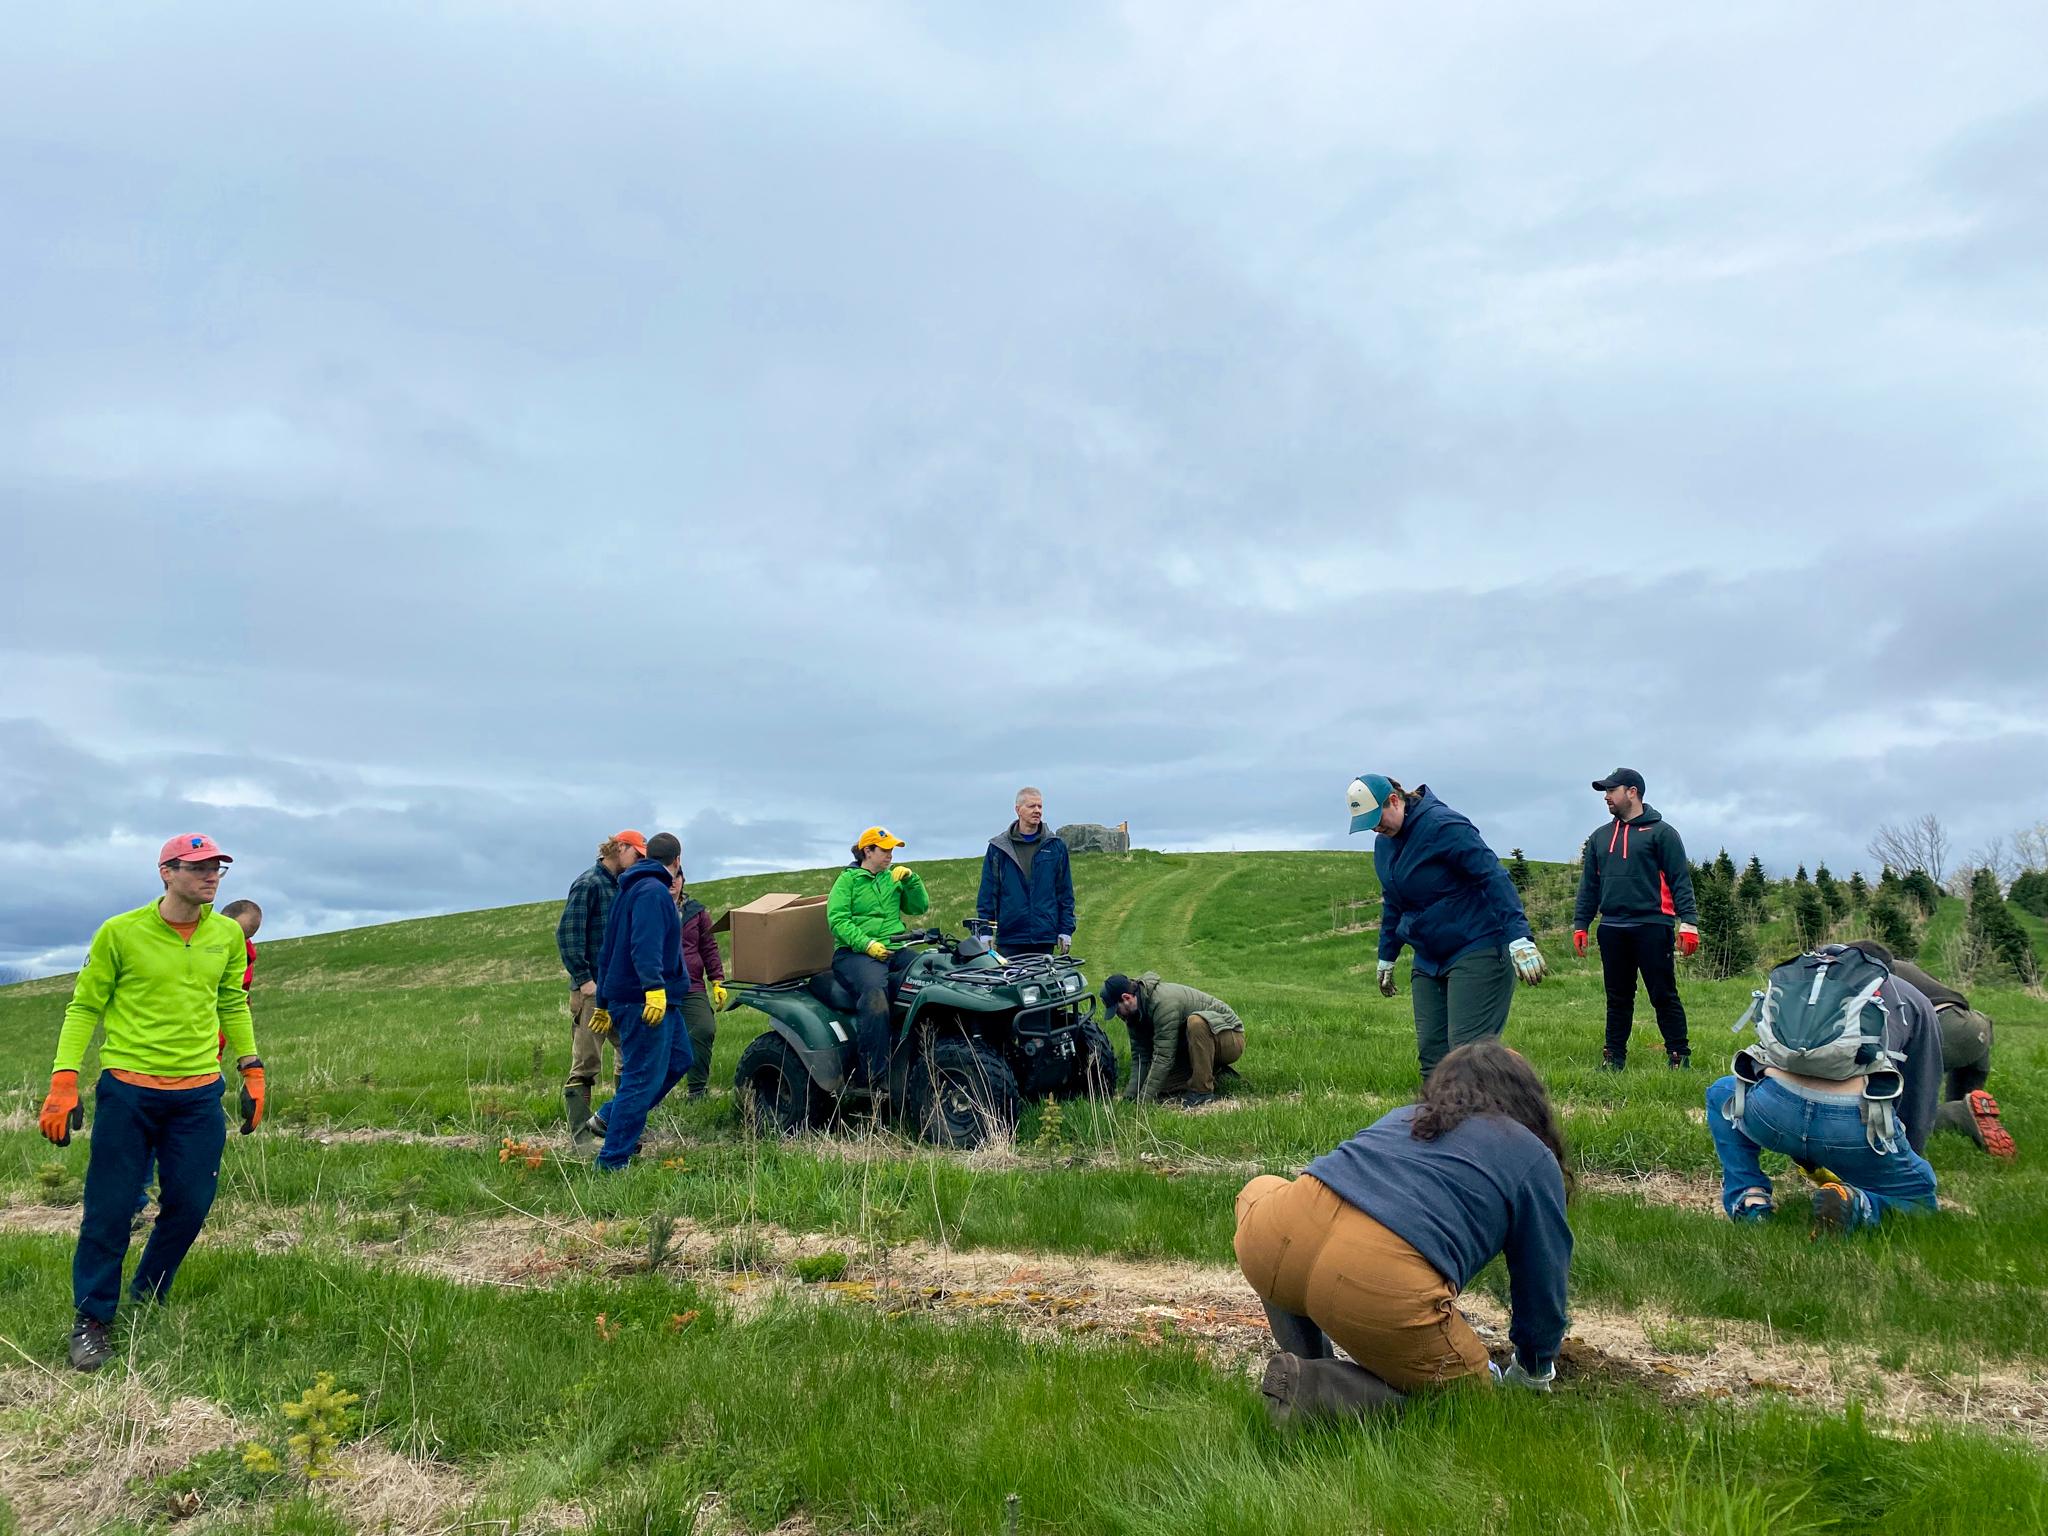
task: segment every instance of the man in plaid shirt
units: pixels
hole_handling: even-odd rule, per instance
[[[572,1063],[563,1093],[573,1140],[581,1135],[591,1116],[592,1095],[602,1062],[600,1042],[589,1026],[595,1007],[598,961],[620,874],[646,854],[643,834],[629,829],[617,833],[600,844],[596,863],[577,877],[568,893],[556,933],[557,949],[569,980],[572,1027]],[[618,1066],[614,1049],[614,1077]]]

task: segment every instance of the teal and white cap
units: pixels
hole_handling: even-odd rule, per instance
[[[1365,773],[1353,779],[1347,789],[1351,833],[1372,830],[1378,826],[1386,803],[1393,793],[1393,785],[1389,779],[1379,774]]]

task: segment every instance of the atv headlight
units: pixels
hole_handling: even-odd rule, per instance
[[[1077,993],[1081,988],[1081,977],[1077,974],[1070,974],[1063,981],[1063,991],[1069,994]]]
[[[1043,994],[1041,988],[1035,985],[1030,985],[1022,988],[1020,994],[1021,1001],[1025,1006],[1037,1005],[1042,999]]]

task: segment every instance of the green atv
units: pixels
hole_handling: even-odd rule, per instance
[[[907,932],[893,944],[922,950],[901,974],[891,1001],[892,1049],[888,1098],[899,1119],[934,1144],[968,1149],[1015,1124],[1022,1098],[1113,1095],[1117,1069],[1113,1046],[1095,1016],[1097,1001],[1076,961],[1058,956],[1003,958],[989,944],[985,925],[969,919],[966,938],[949,942],[938,928]],[[733,1001],[766,1014],[771,1025],[741,1055],[735,1078],[736,1097],[759,1130],[788,1136],[829,1126],[849,1107],[871,1097],[856,1084],[855,999],[829,970],[814,976],[771,985],[733,985]]]

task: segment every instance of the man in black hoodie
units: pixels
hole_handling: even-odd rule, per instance
[[[1596,913],[1606,999],[1604,1070],[1622,1071],[1632,1024],[1638,974],[1652,1002],[1670,1068],[1690,1067],[1687,1018],[1676,986],[1674,949],[1688,956],[1699,948],[1698,918],[1687,858],[1680,836],[1644,801],[1645,781],[1635,769],[1619,768],[1591,785],[1604,793],[1612,820],[1598,828],[1586,841],[1574,920],[1574,949],[1581,958],[1587,953],[1590,929]]]

